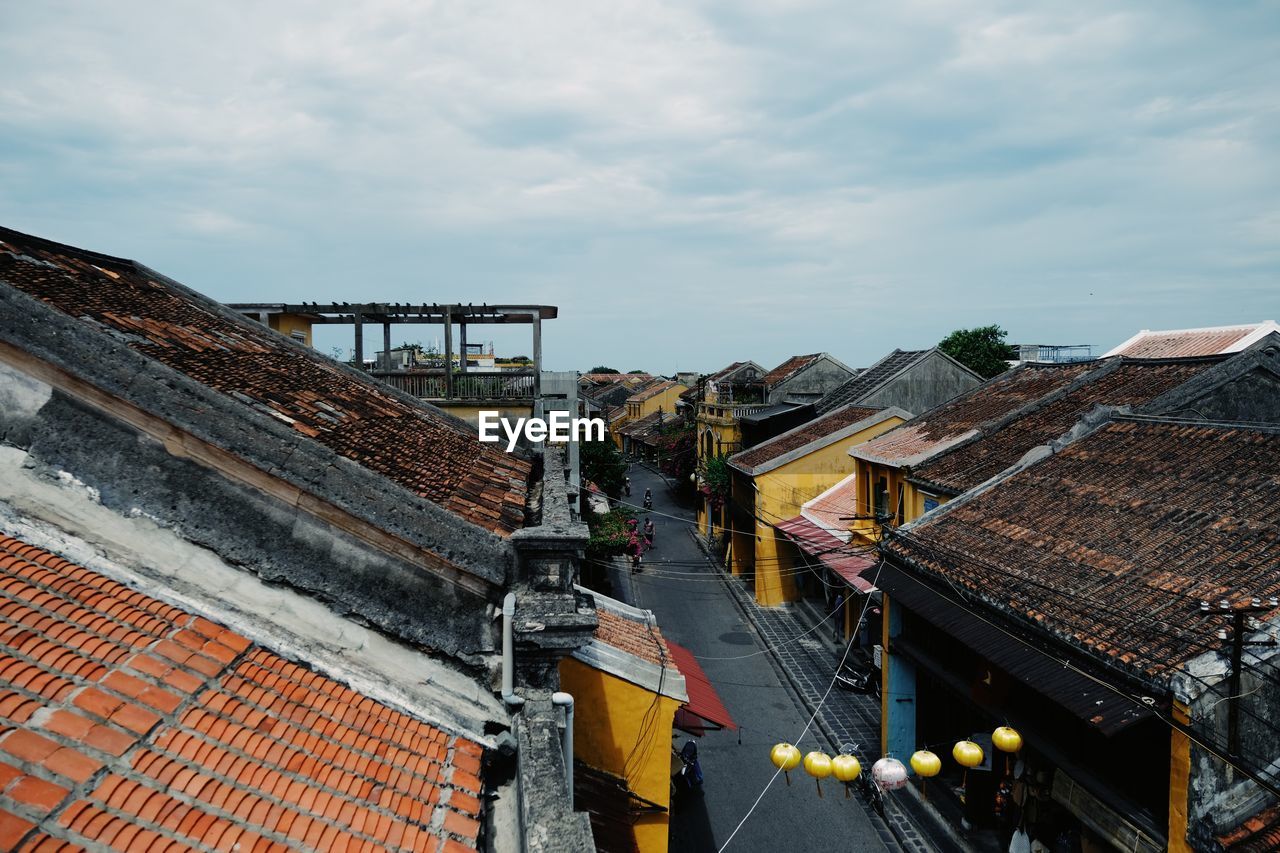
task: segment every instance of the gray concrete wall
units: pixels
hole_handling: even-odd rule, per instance
[[[1191,767],[1188,806],[1189,835],[1196,849],[1211,849],[1214,837],[1236,826],[1275,800],[1260,786],[1203,748],[1193,744],[1191,750]],[[1244,760],[1268,777],[1273,786],[1280,782],[1280,683],[1280,672],[1273,657],[1263,662],[1246,653],[1240,685],[1239,740]],[[1223,679],[1212,688],[1200,695],[1191,705],[1192,728],[1202,739],[1225,748],[1228,741],[1228,679]],[[1227,666],[1224,658],[1219,669],[1225,675]]]
[[[825,356],[799,373],[771,389],[768,396],[768,403],[794,402],[799,403],[813,402],[841,385],[854,375],[852,370]]]
[[[124,517],[142,515],[269,583],[288,586],[325,602],[336,613],[354,618],[401,640],[455,657],[464,664],[481,667],[495,646],[494,630],[485,617],[490,603],[487,597],[452,584],[410,561],[398,559],[308,513],[191,460],[171,455],[164,444],[61,392],[50,390],[41,406],[0,410],[0,438],[30,454],[29,464],[39,466],[53,477],[64,471],[98,492],[102,505]],[[0,388],[11,390],[24,382],[10,370],[0,369]]]
[[[858,401],[858,405],[882,408],[896,406],[914,414],[920,414],[944,403],[977,386],[982,381],[971,372],[935,351],[931,353],[880,388]]]

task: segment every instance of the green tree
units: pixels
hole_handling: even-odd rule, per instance
[[[594,374],[598,373],[603,374],[619,374],[620,372],[613,368],[605,366],[599,366],[599,365],[592,368],[586,372]]]
[[[593,483],[611,497],[618,498],[621,494],[626,474],[627,465],[614,443],[606,437],[603,441],[583,441],[580,445],[580,463],[582,479]]]
[[[989,326],[955,330],[942,340],[938,345],[941,350],[985,379],[998,375],[1008,369],[1007,360],[1011,358],[1010,346],[1006,342],[1007,332],[998,325],[994,324]]]
[[[646,374],[647,372],[643,370],[630,370],[632,371],[628,371],[628,375],[637,374]]]

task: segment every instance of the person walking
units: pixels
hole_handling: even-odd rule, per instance
[[[643,532],[646,548],[651,550],[654,546],[654,537],[656,530],[656,526],[651,518],[646,518],[643,528]]]

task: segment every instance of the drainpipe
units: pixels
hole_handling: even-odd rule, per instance
[[[506,704],[517,708],[523,705],[526,700],[514,694],[514,663],[513,620],[515,613],[516,597],[514,593],[507,593],[504,598],[501,611],[502,621],[502,699]]]
[[[565,726],[562,743],[566,773],[566,779],[570,810],[573,810],[574,794],[573,749],[574,703],[573,696],[565,692],[557,692],[552,695],[552,702],[554,706],[563,706],[565,710]]]

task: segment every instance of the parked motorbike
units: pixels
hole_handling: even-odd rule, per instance
[[[703,785],[703,775],[698,758],[696,741],[688,740],[677,754],[682,766],[672,777],[672,785],[674,793],[689,792],[700,792]]]
[[[840,668],[835,677],[836,685],[844,690],[869,694],[879,699],[881,695],[881,684],[880,671],[873,666],[860,667],[847,660]]]
[[[885,817],[883,795],[878,784],[872,779],[869,771],[865,770],[857,778],[857,784],[861,795],[868,804],[881,818]]]

